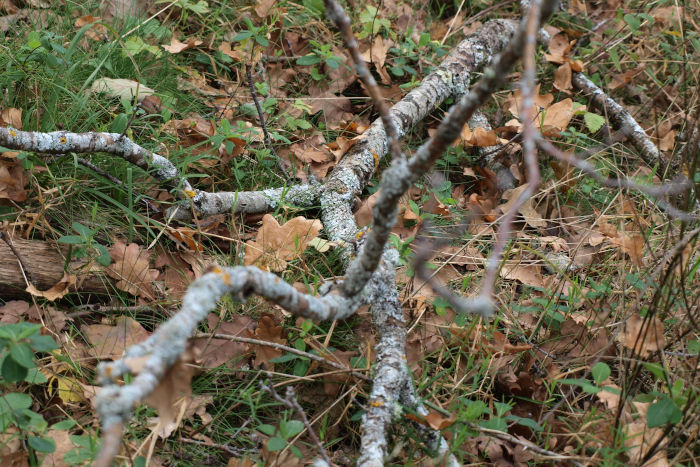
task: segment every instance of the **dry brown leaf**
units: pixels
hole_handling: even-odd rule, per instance
[[[282,337],[283,329],[281,326],[277,326],[271,315],[264,315],[260,318],[258,327],[255,331],[254,335],[250,335],[250,337],[269,342],[279,344],[286,345],[287,341]],[[262,345],[252,345],[255,350],[255,357],[254,368],[274,369],[274,363],[269,362],[272,359],[282,357],[283,351],[276,348]]]
[[[271,9],[272,9],[277,2],[277,0],[257,0],[255,5],[254,10],[256,14],[259,18],[267,18]]]
[[[244,59],[243,53],[236,49],[232,49],[230,42],[222,42],[218,48],[219,51],[228,56],[239,62]]]
[[[652,447],[658,447],[657,442],[665,436],[664,431],[659,428],[647,428],[645,421],[639,421],[630,423],[623,427],[625,434],[625,444],[628,449],[626,453],[631,463],[639,466],[641,462]],[[641,467],[666,467],[670,466],[665,449],[660,449]],[[662,441],[660,446],[666,444]]]
[[[194,372],[193,364],[196,359],[196,354],[190,347],[178,359],[167,372],[152,393],[143,401],[157,410],[158,416],[155,421],[154,432],[162,438],[167,438],[175,431],[184,414],[184,409],[189,405],[191,393],[191,382]]]
[[[664,348],[665,344],[664,329],[663,323],[656,317],[654,316],[649,319],[642,318],[640,315],[635,314],[627,320],[619,337],[619,339],[623,346],[634,351],[642,357],[646,357]]]
[[[451,413],[450,417],[446,417],[442,414],[431,409],[427,415],[420,417],[410,413],[406,415],[406,418],[413,421],[430,427],[435,430],[440,430],[450,427],[456,420],[457,416],[455,412]]]
[[[380,195],[380,190],[378,190],[361,203],[359,208],[355,211],[354,216],[358,226],[361,228],[371,224],[373,220],[373,213],[372,211]]]
[[[566,32],[561,32],[551,37],[549,44],[549,53],[544,55],[547,61],[558,64],[563,64],[566,60],[568,54],[575,43],[575,40],[570,41]]]
[[[91,15],[85,15],[77,18],[74,24],[75,28],[81,28],[89,24],[94,24],[93,26],[86,31],[85,34],[88,38],[98,41],[104,40],[108,32],[107,28],[102,24],[96,24],[101,21],[101,17],[95,17]]]
[[[533,199],[531,197],[519,207],[518,211],[523,217],[527,224],[535,228],[546,227],[548,223],[537,212],[533,206]],[[501,212],[505,213],[511,210],[521,195],[521,193],[525,191],[529,185],[526,183],[516,188],[508,190],[502,194],[502,198],[508,200],[505,204],[498,206]]]
[[[332,142],[327,145],[328,148],[334,156],[336,161],[339,161],[352,146],[357,142],[358,138],[347,138],[342,136],[338,136],[336,140]]]
[[[55,444],[56,448],[53,452],[46,455],[43,459],[41,465],[47,467],[71,467],[68,463],[63,460],[64,456],[71,450],[75,448],[69,437],[69,432],[66,430],[48,430],[45,436],[53,440]]]
[[[393,41],[384,38],[380,35],[376,35],[374,41],[371,46],[367,46],[363,50],[361,55],[364,61],[368,63],[372,63],[379,69],[383,67],[385,63],[388,50],[393,46]]]
[[[505,264],[501,269],[499,274],[502,279],[516,280],[526,285],[542,288],[545,285],[541,274],[541,267],[537,265],[525,265],[516,263],[514,264]]]
[[[9,126],[19,130],[23,129],[22,128],[22,109],[12,108],[4,108],[0,113],[0,126]]]
[[[596,396],[604,405],[609,411],[615,410],[619,407],[620,399],[622,392],[621,388],[613,382],[608,378],[599,385],[603,389],[596,393]],[[612,391],[605,389],[609,387]],[[614,391],[618,393],[614,393]]]
[[[639,234],[635,234],[629,235],[623,232],[619,232],[617,237],[610,238],[610,242],[614,245],[618,246],[623,252],[628,254],[636,266],[641,267],[643,264],[643,249],[645,241],[643,236]]]
[[[158,271],[154,269],[149,269],[149,253],[134,243],[127,245],[121,241],[116,241],[110,251],[110,256],[113,262],[107,269],[107,274],[117,280],[116,285],[119,289],[136,296],[151,300],[155,298],[155,291],[153,286],[153,282],[158,276]]]
[[[189,39],[185,42],[180,41],[172,36],[170,45],[161,45],[165,50],[172,54],[176,54],[186,50],[191,49],[200,45],[203,43],[201,40],[193,39]]]
[[[238,368],[245,363],[244,357],[249,353],[251,347],[247,344],[220,338],[196,338],[193,344],[199,355],[199,361],[200,365],[206,368],[215,368],[224,364],[230,365]],[[247,337],[255,328],[255,321],[247,315],[235,315],[234,321],[220,321],[217,315],[210,313],[207,318],[208,326],[212,333],[240,337]]]
[[[522,95],[520,90],[518,90],[513,93],[511,93],[505,103],[507,109],[514,117],[519,118],[520,116],[519,112],[522,107]],[[533,101],[534,105],[538,108],[544,109],[549,107],[554,100],[554,96],[550,93],[539,95],[540,87],[539,83],[535,89]]]
[[[85,336],[87,341],[91,344],[98,359],[116,359],[121,357],[127,347],[142,342],[151,334],[143,328],[140,323],[129,317],[122,316],[117,319],[115,325],[97,324],[83,326],[81,329]]]
[[[567,60],[567,62],[560,66],[555,70],[554,77],[554,81],[553,86],[557,89],[561,91],[569,93],[569,90],[573,87],[571,82],[572,76],[572,69],[570,64]]]
[[[19,203],[26,201],[27,197],[27,192],[25,188],[28,182],[27,177],[23,168],[19,162],[15,161],[0,160],[0,199],[8,199]]]
[[[498,142],[498,136],[494,130],[488,130],[484,128],[477,127],[472,130],[467,124],[463,128],[460,136],[461,144],[468,146],[484,147],[495,146]]]
[[[273,216],[266,213],[262,220],[262,225],[256,236],[256,240],[246,242],[244,265],[250,265],[255,264],[262,268],[277,272],[285,271],[288,261],[298,258],[304,251],[311,240],[317,237],[322,227],[321,221],[307,219],[301,216],[293,218],[281,226]]]
[[[336,123],[341,121],[344,114],[352,111],[352,106],[349,98],[342,95],[338,96],[330,86],[326,83],[314,83],[309,88],[309,97],[306,102],[311,105],[310,114],[314,114],[323,110],[323,117],[327,123]]]
[[[546,136],[555,136],[567,128],[570,121],[573,116],[573,101],[569,98],[567,98],[550,106],[544,110],[545,113],[543,121],[538,120],[542,133]]]
[[[22,320],[29,310],[29,305],[26,301],[13,300],[6,303],[0,309],[0,324],[12,324],[17,323]]]
[[[56,284],[46,291],[40,291],[31,283],[25,290],[34,296],[45,298],[50,301],[54,301],[59,298],[63,297],[69,293],[71,287],[76,284],[77,278],[75,275],[64,273],[63,277]]]
[[[612,74],[612,78],[608,86],[609,89],[614,90],[626,85],[630,83],[633,78],[643,70],[638,68],[634,68],[621,73]]]

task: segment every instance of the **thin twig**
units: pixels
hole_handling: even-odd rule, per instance
[[[252,68],[250,64],[246,64],[245,66],[249,87],[253,101],[257,111],[260,123],[264,136],[265,147],[270,151],[271,155],[276,158],[279,167],[283,175],[288,182],[291,182],[291,178],[282,161],[278,156],[273,146],[270,134],[267,128],[262,107],[261,107],[257,93],[255,89],[255,85],[252,74]]]
[[[270,347],[313,360],[334,368],[344,371],[353,376],[365,380],[371,380],[368,376],[353,369],[332,361],[326,358],[303,351],[278,343],[245,337],[214,333],[198,333],[196,337],[212,338],[225,339],[230,341]]]
[[[538,24],[538,20],[541,4],[540,0],[533,0],[528,11],[523,58],[523,76],[521,83],[523,126],[523,155],[526,165],[528,180],[528,186],[519,196],[516,201],[505,214],[500,224],[495,243],[487,260],[485,277],[482,283],[482,288],[479,295],[482,300],[492,300],[496,277],[499,269],[504,249],[512,234],[511,229],[512,223],[521,206],[534,195],[540,181],[540,175],[535,147],[536,130],[533,123],[535,116],[533,96],[534,92],[536,39]]]
[[[491,437],[514,443],[524,447],[524,448],[550,460],[565,461],[571,462],[574,465],[583,467],[584,463],[589,463],[592,459],[576,456],[567,456],[542,448],[531,442],[501,431],[485,428],[475,424],[469,423],[470,428],[487,435]]]
[[[627,178],[610,178],[600,175],[593,165],[582,159],[576,155],[560,150],[550,142],[539,136],[537,139],[537,144],[541,149],[554,157],[575,167],[588,175],[602,185],[612,188],[625,188],[638,191],[646,194],[654,198],[660,208],[664,210],[668,215],[674,218],[689,222],[697,221],[700,217],[680,210],[661,197],[668,195],[678,193],[687,189],[690,185],[689,180],[684,176],[679,176],[670,182],[660,185],[652,186],[639,184]]]
[[[310,436],[317,447],[320,456],[321,455],[328,465],[331,465],[331,461],[324,447],[310,423],[303,408],[301,406],[296,399],[295,391],[292,386],[287,386],[285,398],[282,398],[276,391],[272,385],[268,386],[263,382],[261,380],[260,385],[261,389],[272,395],[272,397],[287,407],[297,412]]]
[[[126,188],[124,183],[103,169],[99,167],[91,162],[81,157],[77,157],[77,162],[85,167],[106,178],[113,183],[123,188]],[[140,197],[141,200],[145,205],[150,210],[155,213],[159,213],[160,211],[157,206],[148,199],[144,197]]]

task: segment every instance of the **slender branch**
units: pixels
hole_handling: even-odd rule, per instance
[[[12,149],[53,154],[63,154],[68,152],[83,153],[92,153],[103,152],[120,157],[150,173],[158,180],[177,192],[178,197],[191,201],[198,214],[206,216],[234,211],[240,213],[254,213],[269,212],[284,202],[301,207],[310,207],[316,205],[321,188],[316,185],[300,185],[247,192],[226,192],[212,193],[194,189],[185,177],[180,176],[176,167],[167,158],[143,148],[128,138],[115,133],[101,133],[97,132],[79,133],[60,131],[47,133],[35,132],[27,132],[0,126],[0,146]],[[185,206],[177,206],[167,212],[167,216],[177,219],[191,218],[189,201]]]
[[[393,160],[403,161],[406,157],[400,147],[398,130],[391,116],[389,107],[386,102],[376,81],[366,65],[360,53],[358,43],[352,31],[350,19],[341,6],[334,0],[324,0],[327,16],[336,26],[340,30],[345,46],[350,54],[354,63],[356,72],[358,76],[366,87],[379,114],[386,134]]]
[[[521,206],[534,195],[540,182],[540,175],[535,145],[536,130],[533,123],[535,117],[534,102],[536,37],[539,26],[537,20],[542,6],[540,0],[534,0],[529,4],[526,26],[523,63],[523,76],[521,83],[523,126],[523,155],[526,165],[528,180],[528,187],[521,192],[517,200],[510,208],[501,221],[494,245],[486,263],[486,270],[479,298],[483,303],[492,302],[492,308],[496,308],[492,298],[497,274],[505,247],[512,234],[511,229],[512,223]]]
[[[451,108],[449,113],[441,123],[435,135],[427,142],[422,145],[406,165],[395,164],[385,171],[382,179],[380,196],[374,209],[374,223],[361,252],[357,259],[350,265],[346,274],[347,279],[342,285],[342,291],[345,296],[352,296],[362,289],[378,264],[391,229],[396,221],[396,212],[398,201],[411,185],[424,175],[447,148],[459,135],[464,124],[502,82],[509,71],[522,54],[526,35],[525,24],[522,23],[505,50],[494,59],[494,63],[485,71],[482,78],[473,89]],[[483,295],[464,303],[465,308],[459,311],[489,315],[493,313],[494,307],[490,298]],[[542,18],[536,17],[541,21],[549,16],[558,2],[554,0],[548,0],[543,11]]]
[[[85,167],[106,178],[113,183],[123,188],[125,187],[125,183],[115,177],[103,169],[89,161],[83,158],[77,157],[77,162]],[[142,196],[141,200],[149,211],[156,213],[160,212],[157,206],[148,199]]]
[[[627,178],[610,178],[602,176],[593,165],[571,153],[560,150],[550,142],[541,137],[537,137],[537,144],[540,148],[554,157],[575,167],[588,175],[602,185],[612,188],[624,188],[641,192],[651,196],[662,209],[670,216],[674,218],[689,222],[697,221],[700,217],[680,210],[676,208],[662,197],[681,192],[690,187],[690,181],[684,176],[679,176],[669,183],[653,186],[639,184]]]
[[[203,333],[199,333],[194,337],[210,337],[220,339],[225,339],[230,341],[270,347],[313,360],[325,365],[344,371],[353,376],[366,381],[371,379],[368,376],[355,370],[321,356],[298,350],[298,349],[281,344],[273,342],[250,338],[216,333],[215,334]]]
[[[263,110],[260,104],[253,79],[252,72],[252,68],[250,64],[246,64],[245,66],[249,87],[253,101],[257,111],[260,123],[264,136],[265,145],[271,152],[272,156],[276,158],[279,167],[287,181],[291,183],[291,178],[283,164],[282,160],[279,158],[272,144],[272,141],[268,130],[265,121]]]

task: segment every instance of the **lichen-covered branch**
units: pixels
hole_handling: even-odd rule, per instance
[[[516,24],[508,20],[491,20],[457,45],[454,49],[432,73],[422,80],[420,86],[412,90],[391,108],[390,114],[400,138],[404,136],[408,130],[432,112],[447,98],[464,94],[468,89],[475,72],[490,62],[497,53],[504,48],[515,30]],[[352,215],[351,207],[355,197],[359,196],[378,166],[380,160],[387,154],[388,146],[387,137],[382,121],[378,118],[358,140],[352,148],[331,172],[320,197],[323,214],[322,221],[333,241],[352,239],[357,231]]]
[[[579,90],[602,112],[607,115],[613,124],[632,144],[637,150],[642,158],[649,166],[653,167],[658,164],[663,172],[667,165],[657,148],[640,125],[625,109],[609,96],[587,77],[583,73],[577,72],[572,73],[572,84]]]
[[[330,294],[320,297],[316,297],[301,293],[275,275],[255,267],[215,268],[192,283],[185,294],[180,311],[161,326],[146,340],[127,349],[123,358],[115,362],[103,363],[98,367],[98,379],[105,386],[98,395],[96,405],[105,429],[128,420],[131,412],[136,405],[153,391],[165,373],[184,352],[187,341],[198,324],[217,304],[224,295],[230,294],[244,302],[252,293],[261,296],[300,316],[317,320],[340,319],[348,317],[363,303],[360,298],[349,299],[337,294]],[[129,371],[127,360],[145,356],[149,357],[143,368],[128,386],[120,386],[114,382]]]
[[[212,193],[195,189],[190,184],[185,177],[180,176],[179,171],[171,161],[136,144],[127,137],[114,133],[102,133],[98,132],[76,133],[62,131],[45,133],[20,131],[13,128],[0,127],[0,146],[10,149],[53,154],[73,153],[95,153],[102,152],[118,156],[148,172],[165,185],[176,190],[179,197],[192,202],[192,206],[187,202],[167,214],[179,219],[191,218],[190,210],[193,205],[198,216],[204,216],[232,212],[253,214],[267,212],[274,209],[282,203],[286,203],[301,207],[310,207],[317,203],[319,186],[303,185],[246,192],[226,192]]]
[[[391,229],[395,223],[398,200],[412,185],[428,172],[435,162],[460,134],[465,123],[498,87],[512,67],[522,54],[527,36],[524,22],[505,49],[497,57],[474,88],[454,105],[438,127],[436,134],[420,147],[413,157],[405,164],[394,164],[383,173],[380,195],[373,210],[374,216],[373,227],[368,236],[362,252],[347,270],[346,279],[342,286],[343,293],[347,296],[352,296],[361,290],[379,261]],[[459,311],[489,315],[493,313],[493,304],[486,306],[490,303],[482,298],[464,303],[465,308]],[[558,2],[551,0],[546,3],[542,17],[535,18],[537,25],[549,16]],[[535,37],[534,33],[532,40],[534,45]]]

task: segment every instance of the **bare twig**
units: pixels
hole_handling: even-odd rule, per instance
[[[309,207],[316,204],[320,189],[317,185],[295,185],[290,187],[274,188],[259,191],[241,192],[222,192],[212,193],[194,189],[185,177],[180,176],[176,167],[167,158],[143,148],[128,138],[115,133],[101,133],[97,132],[77,133],[62,131],[45,133],[20,131],[13,128],[0,127],[0,145],[10,149],[30,151],[52,154],[63,154],[67,152],[84,153],[92,153],[103,152],[120,157],[144,170],[148,171],[158,180],[176,191],[179,197],[187,201],[185,206],[176,206],[173,217],[178,219],[189,218],[190,200],[199,215],[206,216],[230,212],[251,213],[267,212],[285,202],[302,207]]]
[[[285,398],[283,398],[278,394],[272,385],[269,386],[261,381],[260,384],[261,389],[271,394],[273,398],[290,409],[296,411],[318,450],[320,455],[328,465],[332,464],[324,447],[310,423],[308,418],[304,410],[296,399],[296,395],[292,386],[287,386]]]
[[[125,187],[125,184],[120,180],[98,166],[87,160],[78,156],[77,162],[85,167],[106,178],[113,183],[123,188]],[[148,199],[144,197],[141,197],[141,201],[143,202],[147,209],[152,212],[157,213],[161,211]]]
[[[577,168],[585,173],[602,185],[612,188],[624,188],[638,191],[646,194],[654,198],[657,203],[669,216],[686,221],[690,222],[698,220],[698,216],[680,210],[671,205],[668,201],[662,197],[681,192],[687,189],[690,185],[689,180],[684,176],[678,176],[672,181],[668,183],[660,185],[643,185],[635,182],[627,178],[610,178],[600,175],[593,165],[571,153],[560,150],[550,142],[538,136],[537,141],[537,145],[544,151],[560,160],[565,162]]]
[[[260,123],[264,136],[265,145],[270,152],[272,156],[276,158],[279,167],[287,181],[291,183],[291,178],[286,169],[282,161],[278,156],[273,146],[271,138],[268,130],[266,124],[262,107],[261,107],[257,93],[255,89],[255,85],[252,74],[252,68],[250,64],[246,64],[245,67],[250,90],[253,101],[257,111]]]
[[[208,333],[199,333],[194,337],[202,337],[222,339],[255,345],[271,347],[280,350],[316,361],[320,363],[346,372],[350,375],[365,380],[371,380],[368,376],[352,368],[347,367],[322,356],[299,350],[295,348],[273,342],[250,338],[216,333],[212,334]]]
[[[542,3],[538,0],[533,0],[529,6],[526,27],[523,62],[523,76],[521,83],[523,126],[523,155],[526,165],[528,177],[528,185],[501,220],[495,242],[486,264],[486,271],[479,297],[484,303],[491,302],[497,274],[505,247],[511,235],[511,229],[512,223],[521,206],[534,195],[540,181],[540,175],[537,156],[535,152],[535,138],[536,130],[533,123],[535,116],[533,99],[535,76],[535,70],[534,66],[538,25],[537,19]]]

